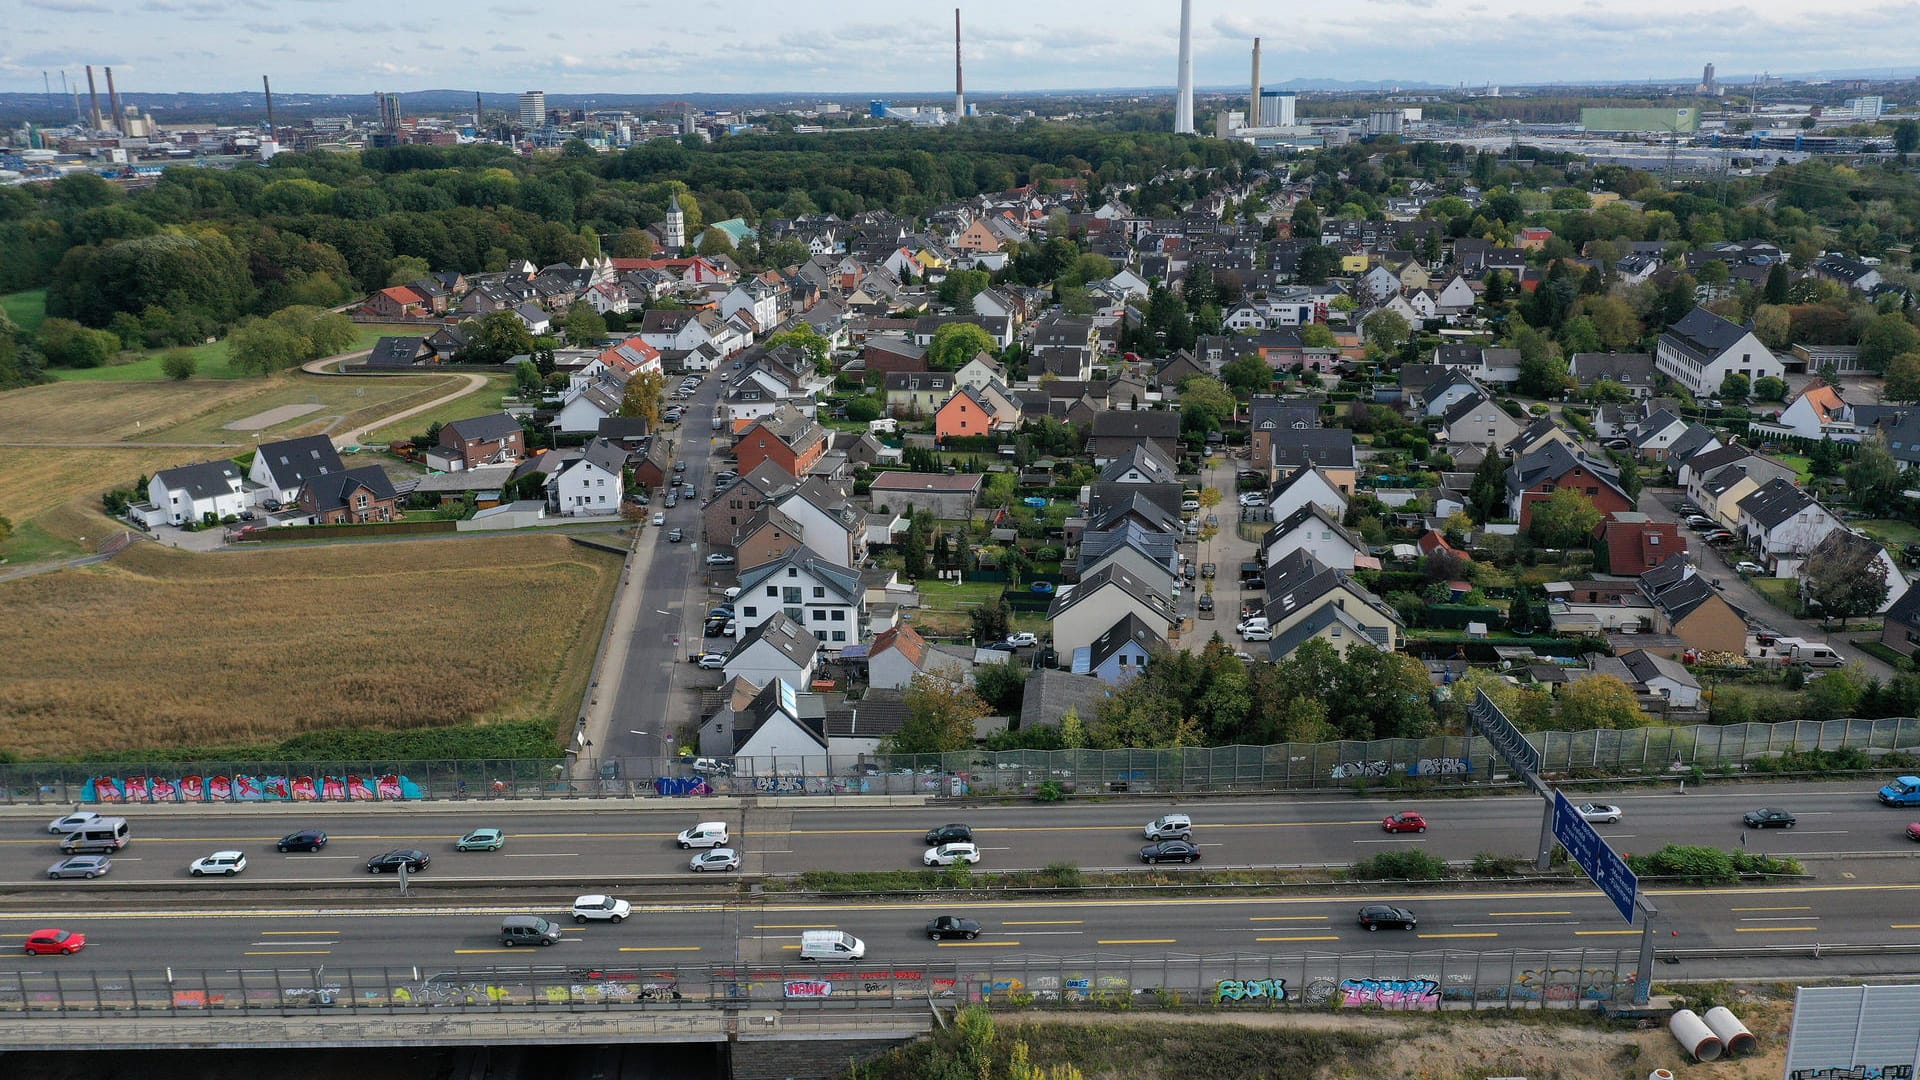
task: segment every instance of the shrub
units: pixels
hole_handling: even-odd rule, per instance
[[[1042,871],[1042,875],[1050,879],[1055,887],[1063,889],[1078,889],[1082,887],[1083,881],[1081,870],[1076,864],[1062,861],[1048,864]]]
[[[1384,852],[1354,864],[1350,871],[1350,877],[1361,880],[1442,880],[1448,875],[1447,861],[1422,851],[1408,850]]]
[[[1498,855],[1488,852],[1480,852],[1474,856],[1469,872],[1477,876],[1511,876],[1519,873],[1523,868],[1523,860],[1515,857]]]
[[[1701,845],[1669,845],[1647,855],[1629,855],[1626,859],[1629,866],[1637,875],[1676,878],[1692,884],[1715,884],[1732,882],[1737,879],[1733,858],[1729,853]]]
[[[168,352],[162,359],[160,365],[162,372],[167,378],[177,381],[184,381],[191,378],[197,371],[197,358],[188,350],[181,349]]]
[[[1050,779],[1040,784],[1034,796],[1037,800],[1043,802],[1057,802],[1064,801],[1067,797],[1067,792],[1059,781]]]

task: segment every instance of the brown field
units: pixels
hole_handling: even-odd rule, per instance
[[[401,728],[488,721],[571,718],[579,703],[620,568],[619,560],[552,535],[379,543],[197,555],[140,543],[109,564],[0,584],[10,618],[0,621],[0,652],[10,673],[0,684],[0,744],[24,756],[108,754],[147,747],[267,742],[316,729],[347,727]]]

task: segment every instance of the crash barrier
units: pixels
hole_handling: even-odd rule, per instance
[[[394,968],[90,970],[47,967],[0,972],[0,1015],[179,1016],[322,1010],[595,1010],[625,1008],[877,1009],[921,1007],[934,1003],[984,1003],[1009,1008],[1202,1005],[1231,1010],[1266,1008],[1423,1010],[1513,1006],[1569,1008],[1630,998],[1635,955],[1614,949],[1559,952],[1458,953],[1443,952],[1302,956],[1241,955],[1074,959],[1036,956],[922,963],[873,956],[850,964],[810,964],[795,960],[758,965],[596,967],[549,965],[444,969]]]

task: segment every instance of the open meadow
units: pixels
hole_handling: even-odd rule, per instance
[[[620,568],[620,558],[549,535],[366,543],[197,555],[140,543],[108,564],[0,583],[9,618],[0,622],[0,649],[11,675],[0,682],[0,746],[24,757],[82,758],[117,755],[146,747],[258,745],[315,730],[351,727],[390,729],[535,719],[552,722],[556,732],[576,714]]]

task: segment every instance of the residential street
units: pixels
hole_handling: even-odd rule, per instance
[[[1215,563],[1218,575],[1212,581],[1216,610],[1211,613],[1198,613],[1194,608],[1209,583],[1206,579],[1196,579],[1196,589],[1182,599],[1182,612],[1197,617],[1192,630],[1183,636],[1180,645],[1192,653],[1202,650],[1217,631],[1230,650],[1239,650],[1243,644],[1233,631],[1243,600],[1262,595],[1243,590],[1239,583],[1239,564],[1257,559],[1258,541],[1241,538],[1239,526],[1240,512],[1235,484],[1236,472],[1245,465],[1245,459],[1220,456],[1211,460],[1203,475],[1204,486],[1221,492],[1221,502],[1210,511],[1221,519],[1217,534],[1210,540],[1185,546],[1195,564]],[[1264,519],[1254,527],[1261,534],[1272,525]]]

